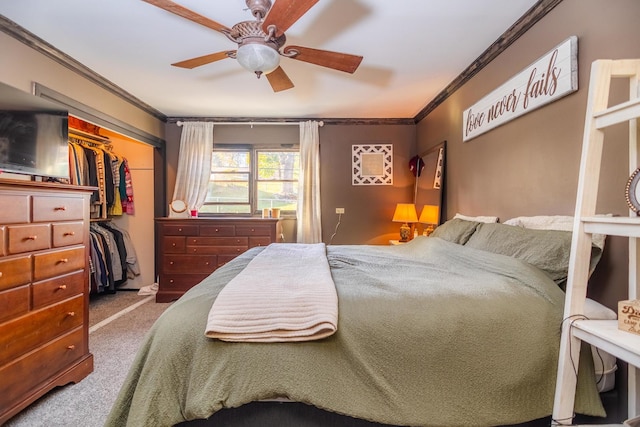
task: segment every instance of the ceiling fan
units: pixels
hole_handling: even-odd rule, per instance
[[[227,50],[178,62],[170,65],[190,69],[228,58],[235,58],[244,68],[253,72],[259,77],[264,73],[275,93],[295,87],[279,64],[280,56],[286,57],[349,73],[354,73],[363,59],[361,56],[291,45],[282,48],[286,42],[285,31],[320,0],[277,0],[272,4],[272,0],[244,0],[256,20],[239,22],[230,28],[190,10],[170,0],[142,0],[148,3],[219,32],[238,45],[237,50]]]

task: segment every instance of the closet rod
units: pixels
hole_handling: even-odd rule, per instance
[[[298,126],[301,122],[212,122],[216,125],[249,125],[252,127],[255,125],[294,125]],[[175,123],[179,126],[181,126],[186,122],[182,121],[178,121]],[[319,127],[323,127],[325,122],[319,121],[318,123]]]

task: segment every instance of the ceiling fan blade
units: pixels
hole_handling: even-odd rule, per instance
[[[265,33],[269,34],[268,27],[271,25],[275,25],[277,30],[276,33],[276,37],[280,36],[289,28],[313,6],[320,0],[276,0],[264,20],[262,28]]]
[[[212,29],[219,32],[230,31],[229,28],[217,22],[205,17],[170,0],[142,0],[148,3],[158,7],[169,12],[187,19]]]
[[[355,55],[316,49],[299,46],[286,46],[283,51],[285,55],[287,55],[293,52],[298,52],[298,54],[290,58],[329,68],[349,73],[354,73],[364,57]]]
[[[274,92],[277,92],[293,88],[294,85],[282,68],[280,66],[268,74],[265,74]]]
[[[173,66],[191,69],[214,62],[230,57],[229,55],[234,53],[236,51],[222,51],[216,53],[202,56],[186,60],[171,64]]]

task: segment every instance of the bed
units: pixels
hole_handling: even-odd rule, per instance
[[[344,425],[364,425],[368,422],[392,425],[433,426],[482,426],[513,425],[548,416],[552,409],[562,313],[570,232],[540,230],[454,219],[439,227],[433,237],[419,237],[402,246],[343,245],[326,247],[326,255],[338,298],[339,313],[336,333],[314,341],[264,343],[228,342],[205,337],[204,333],[210,308],[223,288],[266,249],[257,247],[238,257],[194,287],[165,311],[145,338],[108,419],[106,426],[172,426],[191,420],[215,419],[222,412],[250,410],[263,401],[286,400],[294,412],[302,406],[343,417]],[[592,416],[605,416],[598,392],[590,352],[582,350],[575,411]],[[601,251],[594,245],[593,264],[597,263]],[[212,425],[231,425],[224,421]]]

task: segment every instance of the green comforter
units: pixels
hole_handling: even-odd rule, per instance
[[[217,294],[261,249],[252,249],[209,276],[166,310],[147,335],[108,419],[107,426],[170,426],[185,420],[204,418],[223,408],[236,407],[255,400],[284,397],[335,412],[388,424],[438,426],[485,426],[519,423],[551,414],[564,294],[548,276],[523,261],[450,243],[437,238],[420,238],[401,246],[330,246],[326,249],[339,300],[338,330],[333,336],[319,341],[292,343],[228,343],[204,337],[207,315]],[[582,361],[576,411],[591,415],[604,415],[595,384],[592,364]]]

